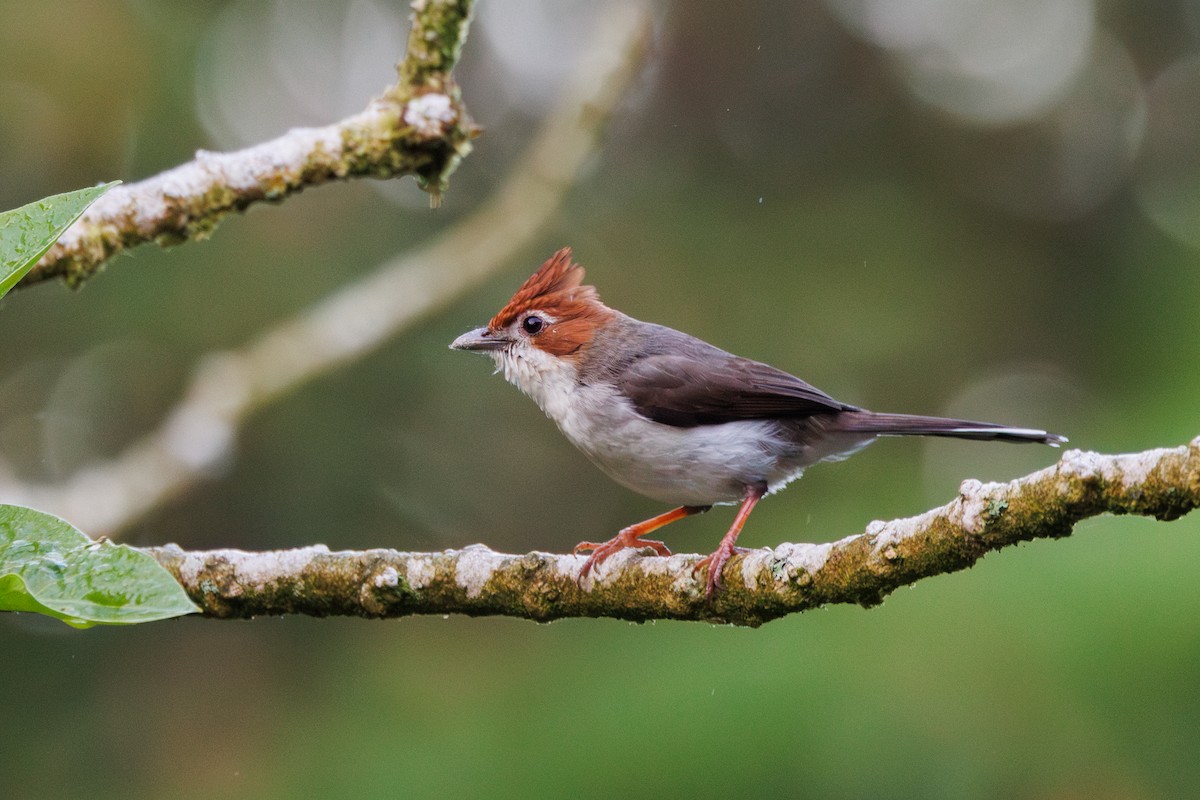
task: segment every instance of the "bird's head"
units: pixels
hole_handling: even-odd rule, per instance
[[[594,339],[596,330],[610,320],[616,313],[601,302],[593,286],[583,285],[584,269],[573,261],[571,248],[561,248],[529,277],[502,309],[483,327],[464,333],[450,345],[451,349],[472,351],[490,355],[508,380],[536,399],[537,387],[532,385],[568,372],[573,375],[581,358]]]

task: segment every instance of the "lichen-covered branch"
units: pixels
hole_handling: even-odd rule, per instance
[[[231,153],[197,152],[195,160],[145,180],[113,188],[75,223],[18,286],[24,287],[56,277],[75,287],[91,276],[118,252],[149,242],[168,245],[208,235],[225,216],[263,201],[277,202],[308,187],[353,177],[389,177],[412,174],[437,203],[452,171],[467,153],[478,130],[467,111],[451,74],[466,37],[473,0],[414,0],[407,56],[397,67],[399,80],[358,114],[326,127],[295,129],[271,141]]]
[[[1171,521],[1200,506],[1200,439],[1187,446],[1119,456],[1069,450],[1056,465],[1008,483],[964,482],[955,501],[912,518],[871,523],[863,533],[825,544],[786,544],[733,557],[725,570],[726,589],[710,602],[705,599],[703,577],[692,572],[699,555],[649,556],[627,551],[608,560],[582,585],[577,579],[584,557],[538,553],[506,556],[479,545],[436,553],[407,553],[387,549],[333,552],[322,546],[258,553],[230,550],[188,552],[172,545],[148,550],[175,575],[208,617],[233,618],[294,613],[321,616],[397,617],[418,614],[506,615],[544,621],[567,617],[611,617],[628,620],[683,619],[756,626],[787,614],[834,603],[878,604],[892,590],[924,578],[968,568],[987,553],[1025,540],[1067,537],[1077,521],[1102,514],[1139,514]]]

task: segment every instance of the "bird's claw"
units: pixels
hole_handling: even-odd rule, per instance
[[[693,567],[693,575],[707,568],[707,574],[705,584],[705,598],[711,600],[715,593],[724,588],[723,572],[727,563],[735,553],[740,555],[751,551],[747,548],[727,545],[723,542],[713,553],[700,559]]]
[[[599,543],[582,541],[573,548],[573,554],[578,555],[591,550],[591,555],[583,565],[579,574],[579,581],[581,582],[600,564],[621,550],[628,548],[648,548],[654,551],[658,556],[670,556],[671,552],[663,541],[639,538],[636,534],[623,531],[608,541]]]

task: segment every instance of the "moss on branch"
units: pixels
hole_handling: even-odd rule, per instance
[[[231,550],[189,552],[172,545],[148,549],[181,583],[208,617],[231,618],[294,613],[321,616],[397,617],[418,614],[506,615],[542,621],[566,617],[611,617],[628,620],[681,619],[755,626],[787,614],[838,602],[875,606],[894,589],[932,576],[966,569],[987,553],[1027,540],[1068,536],[1077,521],[1104,513],[1144,515],[1173,520],[1200,506],[1200,436],[1187,446],[1119,456],[1069,450],[1057,465],[1007,483],[964,482],[956,500],[913,518],[871,523],[863,533],[824,544],[787,544],[735,556],[726,567],[725,590],[710,602],[705,600],[703,575],[693,574],[699,555],[648,556],[626,550],[605,562],[587,582],[577,581],[583,557],[537,553],[507,556],[479,545],[436,553],[411,553],[389,550],[331,552],[323,546],[259,553]]]

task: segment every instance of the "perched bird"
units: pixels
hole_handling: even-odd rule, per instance
[[[799,477],[812,463],[844,459],[884,435],[921,435],[1059,445],[1067,439],[1047,431],[956,419],[873,412],[836,400],[797,377],[763,363],[739,357],[682,332],[632,318],[603,304],[592,286],[582,285],[585,270],[573,262],[571,248],[563,248],[545,262],[486,325],[459,336],[449,347],[490,355],[501,373],[553,419],[567,439],[619,484],[677,508],[626,528],[608,541],[578,543],[574,552],[592,552],[580,571],[580,580],[620,549],[646,547],[663,556],[671,553],[663,542],[642,537],[672,522],[720,504],[740,504],[735,520],[715,551],[695,567],[707,568],[706,595],[722,587],[722,570],[736,550],[735,541],[757,501]]]

